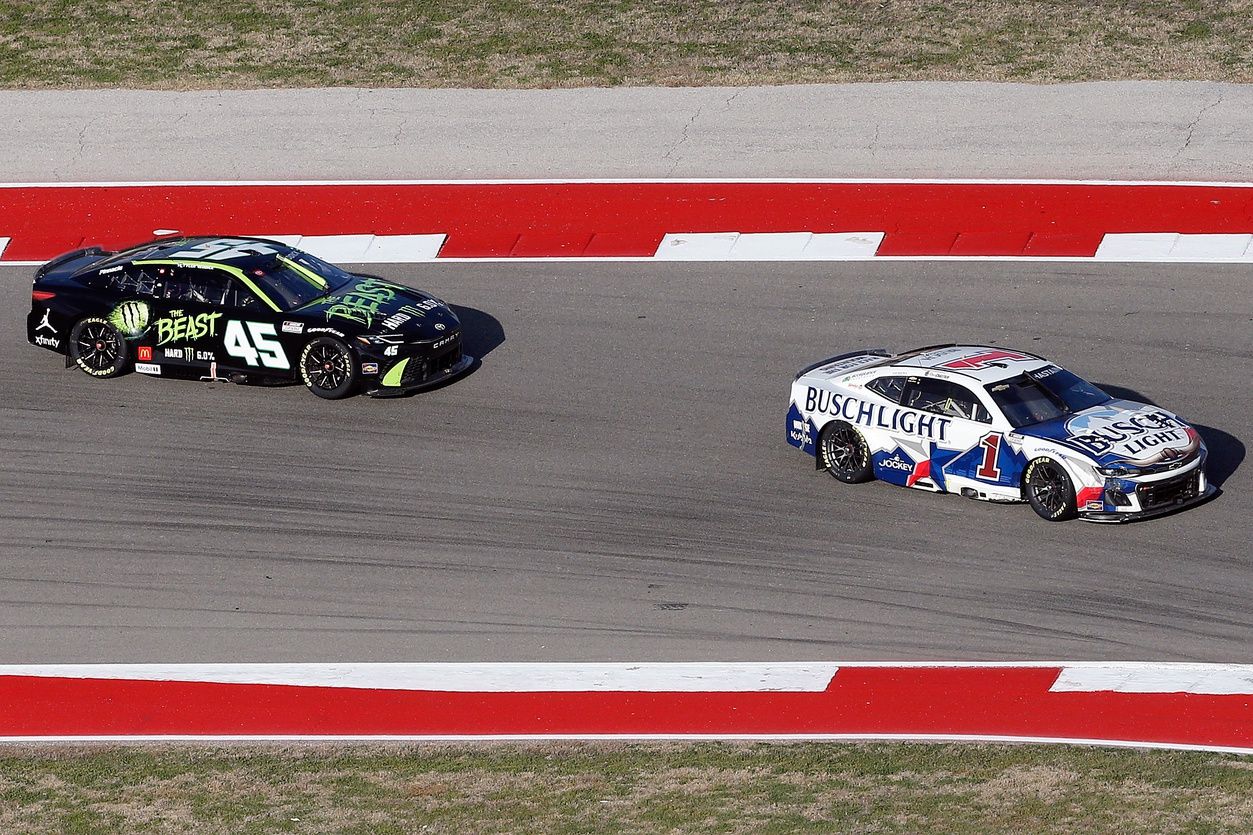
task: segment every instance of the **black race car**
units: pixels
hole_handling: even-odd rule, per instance
[[[283,243],[257,238],[200,237],[157,240],[115,253],[95,247],[67,253],[43,265],[36,273],[28,322],[28,341],[66,356],[66,366],[74,364],[93,377],[110,378],[131,370],[145,374],[263,382],[300,379],[317,396],[335,400],[361,389],[371,396],[391,396],[440,384],[466,370],[474,360],[463,353],[460,321],[445,303],[431,295],[375,277],[351,273]]]

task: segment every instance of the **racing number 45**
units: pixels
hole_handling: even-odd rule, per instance
[[[243,322],[236,320],[227,321],[224,337],[225,349],[229,355],[242,359],[247,365],[255,367],[260,364],[268,368],[283,369],[290,369],[290,364],[281,344],[275,339],[276,333],[274,324],[257,322]]]

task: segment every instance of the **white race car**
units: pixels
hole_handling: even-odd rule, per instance
[[[937,345],[893,355],[883,350],[857,351],[821,361],[798,372],[792,385],[787,422],[787,442],[816,457],[816,466],[847,484],[879,479],[894,484],[996,502],[1027,502],[1046,520],[1062,520],[1078,516],[1093,521],[1117,522],[1163,513],[1203,500],[1216,492],[1203,473],[1207,450],[1198,432],[1170,411],[1142,403],[1116,399],[1061,367],[1030,353],[985,346]]]

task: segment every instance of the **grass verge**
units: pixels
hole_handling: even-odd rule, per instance
[[[869,831],[880,832],[1244,832],[1253,820],[1253,759],[1204,753],[1026,746],[885,744],[569,744],[560,745],[237,748],[148,747],[0,749],[0,831],[117,832],[465,832],[735,833]]]
[[[10,0],[0,6],[0,86],[15,88],[127,87],[165,88],[321,86],[528,87],[647,85],[727,85],[888,80],[1006,80],[1044,82],[1101,79],[1199,79],[1253,82],[1253,0],[718,0],[486,0],[472,4],[442,0],[244,0],[227,3],[137,0]]]

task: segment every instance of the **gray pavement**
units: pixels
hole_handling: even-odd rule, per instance
[[[454,385],[406,400],[322,402],[298,387],[268,389],[142,378],[94,381],[25,342],[19,316],[29,302],[26,269],[0,268],[0,302],[9,312],[0,331],[0,600],[0,657],[7,662],[276,660],[1167,659],[1253,662],[1253,475],[1242,462],[1253,427],[1247,384],[1253,373],[1253,302],[1246,268],[1146,265],[876,263],[867,264],[433,264],[384,270],[461,305],[483,367]],[[1089,376],[1175,407],[1203,427],[1223,495],[1207,505],[1163,519],[1122,527],[1043,523],[1025,506],[994,506],[874,484],[850,488],[822,474],[783,440],[786,393],[792,371],[814,358],[853,347],[952,340],[985,340],[1037,350]]]
[[[66,181],[218,179],[722,177],[903,177],[1253,180],[1253,86],[1192,82],[1112,82],[1044,86],[983,83],[906,83],[793,86],[759,88],[591,89],[517,91],[348,89],[169,93],[107,90],[68,92],[0,91],[0,181]]]

